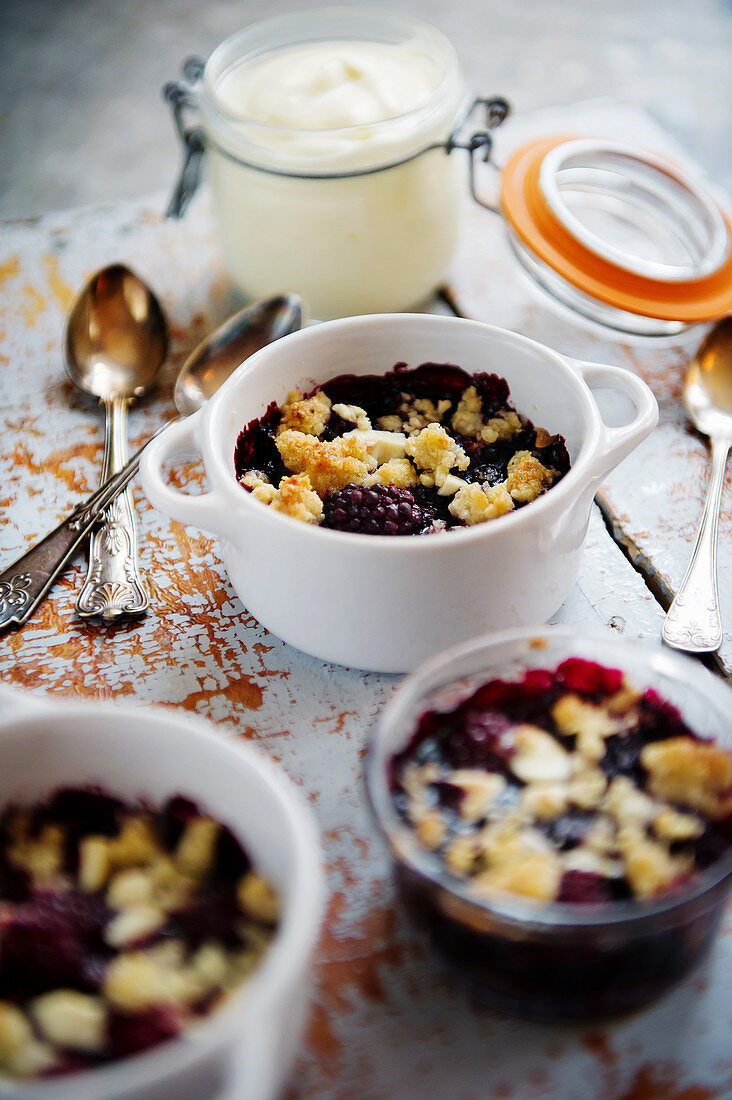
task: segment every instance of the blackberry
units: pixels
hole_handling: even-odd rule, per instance
[[[431,526],[434,518],[430,510],[418,504],[411,491],[393,486],[377,484],[369,488],[351,485],[327,495],[324,502],[322,526],[330,529],[364,534],[387,535],[412,535],[422,533]]]

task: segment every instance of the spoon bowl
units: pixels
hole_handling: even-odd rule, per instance
[[[73,302],[67,322],[64,347],[67,375],[81,390],[103,401],[108,401],[118,397],[132,398],[142,395],[153,382],[167,355],[168,335],[164,314],[156,296],[133,272],[123,265],[116,264],[105,268],[93,275]]]
[[[691,419],[697,429],[708,436],[727,433],[732,437],[732,317],[728,317],[713,328],[700,347],[690,367],[686,380],[684,398]]]
[[[174,402],[181,415],[186,416],[199,410],[243,361],[268,344],[303,327],[307,320],[308,309],[304,300],[293,292],[255,301],[230,318],[195,348],[182,367],[174,387]]]
[[[666,617],[662,633],[663,640],[671,647],[698,654],[714,652],[721,646],[723,631],[719,603],[717,575],[717,545],[718,523],[728,451],[732,442],[732,317],[727,317],[716,325],[708,334],[691,363],[685,384],[684,399],[691,421],[698,430],[710,438],[712,463],[705,505],[689,564]]]

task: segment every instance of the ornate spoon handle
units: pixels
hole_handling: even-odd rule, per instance
[[[33,615],[56,579],[70,562],[81,543],[97,523],[100,515],[129,484],[138,471],[140,459],[146,443],[118,473],[105,482],[85,501],[78,505],[58,527],[34,546],[0,575],[0,632],[12,625],[22,625]],[[156,438],[168,425],[164,425],[150,438]]]
[[[662,631],[663,640],[670,646],[692,653],[715,652],[721,645],[723,634],[719,605],[717,578],[717,542],[718,522],[727,456],[732,440],[711,437],[712,464],[706,500],[701,522],[690,561],[679,588],[668,612]]]
[[[137,560],[137,528],[131,489],[128,488],[116,498],[108,508],[98,528],[92,532],[89,547],[89,560],[87,577],[76,603],[77,613],[83,617],[100,616],[105,622],[122,616],[143,615],[149,607],[149,599],[139,572]],[[124,465],[128,457],[127,440],[127,398],[116,398],[106,403],[105,445],[102,470],[103,482]]]

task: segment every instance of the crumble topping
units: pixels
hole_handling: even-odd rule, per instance
[[[702,740],[686,727],[678,711],[649,690],[642,694],[618,672],[572,657],[552,672],[533,668],[518,682],[496,680],[483,684],[450,710],[425,712],[407,746],[391,760],[392,788],[398,812],[414,829],[418,842],[480,898],[504,891],[540,901],[564,901],[604,904],[633,897],[645,900],[680,888],[732,848],[732,757],[717,744]]]
[[[159,812],[142,805],[129,805],[101,792],[74,788],[59,791],[46,802],[28,809],[8,809],[0,819],[0,1074],[21,1078],[66,1074],[113,1061],[174,1037],[221,1002],[255,968],[272,939],[279,920],[279,900],[271,883],[253,868],[245,851],[229,830],[182,797],[172,798]]]
[[[727,753],[718,746],[700,743],[690,737],[678,737],[660,743],[647,745],[641,755],[641,761],[650,776],[650,789],[659,797],[697,810],[713,818],[720,818],[732,812],[732,761]]]
[[[483,402],[475,386],[469,386],[463,394],[451,421],[452,430],[463,436],[480,440],[491,445],[498,440],[507,440],[522,430],[523,424],[513,409],[502,409],[496,415],[485,420],[483,414]]]
[[[415,468],[407,458],[394,458],[385,462],[365,478],[364,485],[368,487],[375,484],[392,485],[398,488],[414,488],[419,481]]]
[[[269,503],[274,510],[285,514],[306,523],[317,524],[322,517],[323,505],[321,498],[312,488],[308,474],[299,474],[284,478],[280,482],[279,488]]]
[[[532,502],[547,488],[551,485],[554,479],[554,472],[545,468],[537,458],[528,451],[519,451],[510,459],[507,469],[506,489],[514,500],[524,503]]]
[[[505,514],[513,510],[514,502],[503,484],[490,486],[473,483],[459,488],[449,506],[449,512],[468,526],[478,524]]]
[[[355,436],[340,437],[330,442],[321,441],[301,432],[287,429],[277,437],[276,444],[286,468],[291,472],[307,474],[312,487],[320,497],[351,484],[362,484],[368,474],[376,468],[377,463],[362,440]]]
[[[431,473],[435,484],[441,485],[453,466],[464,472],[469,465],[469,458],[460,445],[437,423],[430,423],[415,435],[406,440],[405,451],[419,469]]]
[[[531,424],[510,405],[508,384],[496,375],[477,372],[472,375],[450,364],[425,363],[413,369],[402,363],[383,375],[338,375],[306,396],[294,389],[280,408],[273,401],[262,416],[250,422],[240,434],[234,454],[238,482],[260,502],[302,521],[347,532],[378,534],[427,534],[486,522],[529,504],[558,481],[571,465],[563,439]],[[324,507],[320,511],[312,498],[296,500],[291,485],[283,483],[294,475],[305,475]],[[369,499],[349,493],[358,487],[386,489]]]
[[[282,407],[282,419],[278,428],[278,434],[289,429],[301,432],[308,435],[321,436],[330,417],[331,401],[325,393],[318,391],[309,398],[305,398],[297,391],[291,391],[285,403]]]
[[[422,429],[433,423],[440,423],[446,414],[452,406],[452,402],[446,399],[435,402],[431,399],[423,398],[411,399],[409,394],[401,393],[402,401],[397,410],[396,414],[390,414],[380,417],[378,421],[379,427],[386,430],[402,432],[411,435],[419,433]]]

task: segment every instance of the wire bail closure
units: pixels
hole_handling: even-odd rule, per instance
[[[368,175],[398,167],[431,151],[442,150],[449,156],[454,150],[466,150],[469,159],[468,178],[470,193],[474,201],[486,209],[495,211],[495,207],[478,196],[476,178],[476,158],[483,163],[489,162],[493,144],[492,131],[502,124],[510,113],[510,105],[502,96],[484,97],[478,96],[471,101],[446,141],[429,145],[400,160],[368,169],[327,174],[307,173],[295,173],[266,168],[234,157],[223,149],[219,151],[251,169],[294,178],[321,179],[340,179]],[[166,83],[163,89],[164,99],[170,104],[174,122],[183,150],[183,163],[165,215],[176,220],[183,216],[200,183],[203,156],[206,144],[203,129],[200,125],[187,126],[184,112],[198,108],[194,89],[202,78],[205,62],[197,57],[190,57],[183,63],[182,70],[183,80]],[[474,114],[481,108],[483,112],[483,127],[464,139],[460,136]]]

